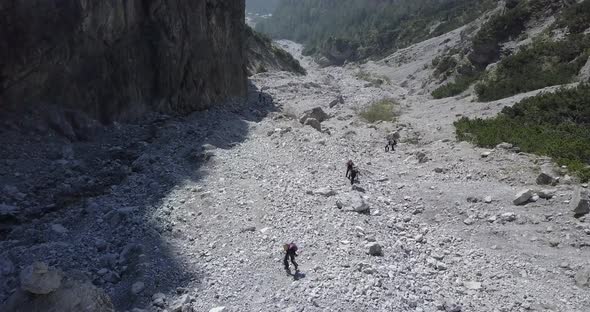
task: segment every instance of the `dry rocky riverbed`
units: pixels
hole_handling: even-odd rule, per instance
[[[358,65],[349,65],[342,68],[319,68],[306,58],[301,59],[310,74],[302,77],[282,72],[255,75],[248,107],[232,106],[182,118],[153,116],[151,126],[128,124],[99,129],[91,142],[70,144],[57,137],[47,137],[6,124],[2,137],[2,197],[5,221],[0,243],[0,301],[20,287],[18,272],[37,260],[105,289],[118,311],[476,311],[590,311],[590,224],[583,217],[575,219],[571,202],[577,189],[585,189],[545,158],[522,153],[505,145],[487,151],[454,139],[452,122],[461,116],[491,115],[516,99],[484,104],[472,103],[470,98],[432,101],[419,88],[421,76],[429,60],[428,45],[438,45],[445,37],[414,47],[413,54],[421,57],[398,66],[381,62],[362,65],[365,71],[392,78],[379,86],[357,78]],[[394,123],[369,124],[358,118],[358,111],[373,101],[387,97],[398,101],[399,119]],[[294,241],[299,247],[300,274],[288,275],[282,268],[282,243]],[[320,106],[329,116],[319,131],[298,121],[304,111]],[[345,178],[345,162],[351,158],[361,170],[360,181],[353,188]],[[398,130],[402,139],[395,152],[384,152],[385,135]],[[537,185],[536,179],[543,170],[561,179],[555,186]],[[515,195],[524,189],[532,189],[526,205],[514,205]],[[258,103],[257,87],[273,99],[273,103]],[[369,255],[370,243],[380,244],[383,255]],[[287,42],[281,43],[295,55],[299,55],[300,46]]]

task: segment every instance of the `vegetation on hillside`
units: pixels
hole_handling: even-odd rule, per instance
[[[590,54],[590,35],[570,35],[564,40],[555,42],[550,40],[538,40],[501,61],[494,72],[489,74],[482,82],[476,85],[475,89],[480,101],[491,101],[526,92],[543,88],[549,86],[565,84],[571,82],[578,74],[580,70],[586,63]]]
[[[480,100],[485,101],[499,99],[504,97],[545,87],[569,82],[584,64],[587,57],[588,42],[587,38],[577,34],[587,29],[586,24],[590,25],[590,1],[585,1],[577,4],[571,0],[527,0],[519,1],[513,0],[507,2],[505,10],[489,19],[472,39],[472,45],[471,52],[466,56],[473,71],[457,71],[455,81],[436,89],[432,94],[435,98],[459,95],[480,78],[484,76],[484,81],[476,85],[476,91]],[[564,7],[563,12],[558,18],[557,27],[570,27],[571,33],[563,41],[555,42],[548,39],[536,41],[515,54],[502,59],[495,71],[484,73],[487,66],[499,60],[505,52],[502,48],[502,44],[510,40],[514,40],[523,33],[528,22],[533,19],[542,17],[550,12],[554,14]],[[577,21],[575,26],[569,21]]]
[[[330,56],[334,48],[328,41],[339,44],[346,50],[353,50],[344,56],[348,60],[357,60],[389,52],[446,32],[461,26],[475,19],[482,13],[496,5],[494,0],[376,0],[372,1],[360,0],[282,0],[271,18],[258,24],[256,28],[274,38],[283,38],[305,43],[307,55],[319,53]]]
[[[455,123],[456,131],[458,139],[471,141],[480,146],[491,148],[502,142],[512,143],[517,146],[523,151],[553,157],[560,165],[566,165],[568,169],[578,174],[586,182],[590,177],[590,85],[581,85],[576,88],[559,90],[559,92],[543,94],[523,100],[512,107],[506,107],[497,117],[490,119],[473,119],[463,118]]]

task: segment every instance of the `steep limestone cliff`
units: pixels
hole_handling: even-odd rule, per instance
[[[183,113],[206,108],[213,104],[245,95],[247,90],[245,63],[244,14],[244,0],[204,0],[196,1],[162,0],[97,1],[77,0],[48,1],[42,0],[10,0],[0,2],[0,74],[0,111],[32,107],[37,110],[50,105],[83,111],[104,122],[138,116],[144,111],[155,110],[171,113]]]

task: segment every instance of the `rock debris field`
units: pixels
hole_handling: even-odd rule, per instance
[[[281,42],[309,70],[306,77],[283,72],[259,74],[253,77],[248,106],[230,105],[185,117],[152,116],[147,123],[119,124],[98,129],[90,141],[71,143],[56,135],[45,135],[8,123],[3,125],[1,158],[0,301],[10,307],[11,302],[32,302],[50,296],[93,311],[293,311],[479,311],[483,312],[538,311],[590,312],[590,226],[585,215],[588,211],[587,187],[543,157],[526,154],[505,143],[493,149],[482,149],[455,140],[452,122],[463,116],[485,116],[512,102],[472,103],[469,98],[433,101],[419,91],[415,83],[395,79],[376,86],[356,77],[359,69],[385,74],[402,70],[383,63],[320,68],[301,56],[299,45]],[[366,123],[357,113],[368,105],[383,98],[395,99],[399,116],[395,122]],[[288,275],[282,267],[284,242],[298,244],[300,273]],[[346,161],[353,160],[360,170],[359,181],[353,187],[345,177]],[[386,136],[396,131],[401,136],[396,151],[385,153]],[[319,107],[326,115],[314,112],[302,118],[305,112]],[[102,290],[112,299],[112,307],[103,296],[94,286]],[[258,91],[265,93],[266,103],[258,103]]]

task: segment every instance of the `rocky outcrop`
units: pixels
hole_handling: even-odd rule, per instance
[[[255,31],[249,27],[246,27],[246,46],[247,70],[249,75],[270,71],[289,71],[301,75],[305,75],[306,71],[292,55],[275,44],[267,37]]]
[[[172,113],[184,113],[207,108],[214,104],[247,95],[247,84],[245,68],[244,11],[244,0],[165,1],[157,0],[99,1],[69,1],[22,0],[0,3],[0,83],[0,109],[20,109],[26,106],[38,110],[50,105],[83,111],[104,122],[136,116],[146,111],[154,110]]]

